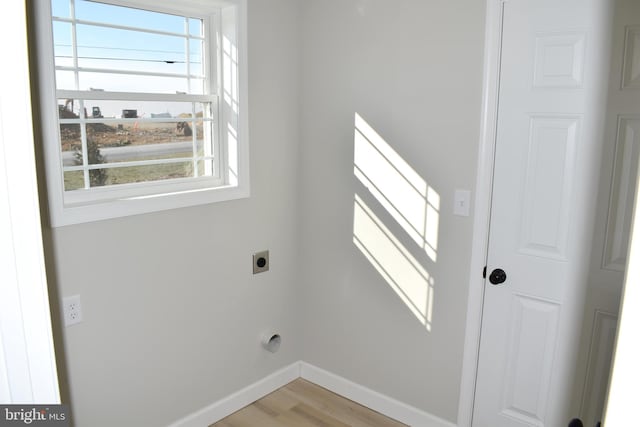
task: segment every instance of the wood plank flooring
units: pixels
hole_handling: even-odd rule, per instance
[[[395,421],[365,407],[302,379],[298,379],[283,387],[209,427],[402,427],[407,425]]]

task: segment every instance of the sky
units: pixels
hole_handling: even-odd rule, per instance
[[[186,54],[186,37],[165,35],[88,25],[78,24],[76,28],[78,59],[78,66],[123,71],[181,73],[187,73]],[[177,16],[109,5],[83,0],[75,0],[75,19],[116,25],[133,26],[145,29],[187,34],[185,18]],[[166,93],[189,92],[187,78],[175,78],[124,74],[90,73],[80,73],[79,90],[99,89],[109,91]],[[180,104],[140,102],[136,105],[130,101],[126,103],[100,101],[86,106],[89,114],[93,105],[98,104],[104,116],[120,116],[122,109],[136,109],[147,118],[152,113],[168,113],[175,115],[191,111],[191,104]],[[73,66],[72,31],[71,23],[53,20],[54,46],[57,66]],[[202,40],[189,38],[191,65],[191,74],[202,75]],[[74,72],[58,70],[56,76],[58,89],[76,89]],[[71,18],[69,0],[51,0],[53,17]],[[188,34],[198,37],[201,33],[201,21],[190,17],[188,21]],[[202,93],[203,80],[192,80],[191,93]]]

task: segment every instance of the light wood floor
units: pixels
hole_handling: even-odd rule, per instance
[[[406,425],[393,420],[367,408],[302,379],[298,379],[281,388],[209,427],[401,427]]]

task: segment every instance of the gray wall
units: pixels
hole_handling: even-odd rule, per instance
[[[469,271],[472,219],[452,216],[454,188],[474,190],[480,115],[484,22],[484,1],[406,0],[394,2],[379,0],[308,0],[303,5],[303,95],[301,168],[301,244],[305,323],[304,360],[438,416],[455,422],[461,372]],[[366,120],[398,155],[441,197],[436,262],[432,261],[381,202],[354,175],[354,113]],[[359,196],[384,226],[433,280],[433,308],[430,331],[409,309],[383,276],[396,276],[406,257],[398,255],[398,262],[384,263],[395,256],[375,247],[371,251],[373,264],[354,242],[354,197]]]
[[[298,9],[295,0],[249,1],[249,66],[252,198],[242,200],[59,228],[51,232],[53,250],[48,253],[60,296],[81,294],[84,322],[63,330],[63,340],[73,412],[77,426],[163,426],[230,394],[299,359],[299,299],[296,277],[297,182],[298,120]],[[283,346],[277,355],[268,354],[259,347],[259,337],[264,328],[275,328],[283,334]],[[271,272],[256,276],[251,274],[251,253],[268,248],[271,252]]]
[[[251,182],[252,195],[250,199],[53,229],[49,260],[60,296],[81,294],[85,321],[62,332],[73,409],[77,426],[128,425],[164,425],[216,401],[300,358],[443,418],[455,421],[459,387],[470,257],[471,219],[452,216],[454,188],[473,189],[477,143],[479,139],[484,3],[473,0],[403,0],[395,3],[381,0],[249,0]],[[354,177],[354,114],[359,113],[440,197],[437,256],[435,262],[410,237],[378,199]],[[420,322],[362,251],[354,243],[354,201],[357,194],[404,251],[402,265],[411,259],[433,279],[433,312],[428,322]],[[275,327],[283,334],[283,348],[275,355],[265,354],[258,346],[258,337],[265,327]],[[252,251],[271,249],[271,272],[253,277],[248,267]]]

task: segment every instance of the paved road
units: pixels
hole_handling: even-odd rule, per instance
[[[192,141],[179,142],[158,144],[151,144],[134,146],[112,147],[107,147],[99,149],[101,153],[107,160],[107,162],[115,162],[143,160],[158,156],[170,155],[184,152],[190,154],[192,149]],[[63,163],[64,166],[72,166],[76,165],[75,160],[75,152],[71,152],[67,151],[62,153]]]

